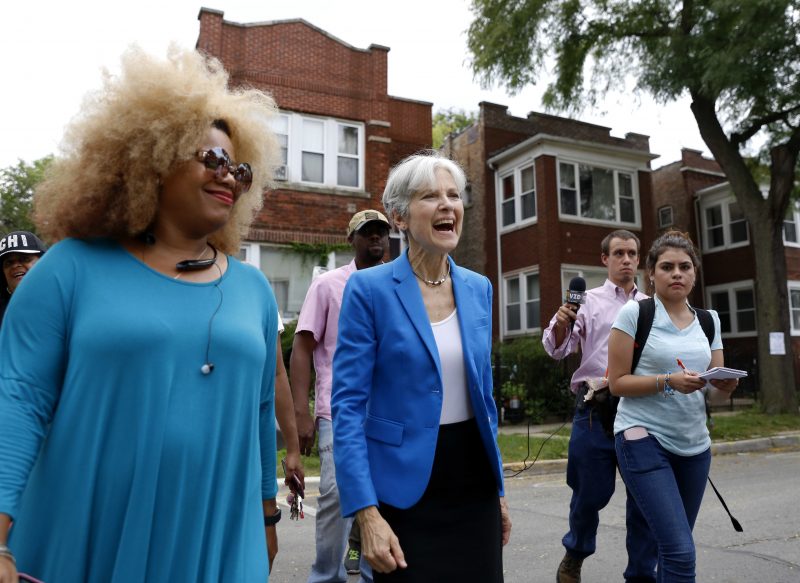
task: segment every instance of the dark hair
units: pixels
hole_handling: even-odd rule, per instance
[[[646,262],[646,268],[649,273],[653,273],[657,262],[660,256],[668,249],[674,249],[684,251],[690,258],[697,273],[700,269],[700,261],[695,247],[688,233],[684,233],[676,230],[672,230],[664,233],[654,241],[647,255]]]
[[[627,230],[619,229],[608,234],[601,242],[601,250],[602,254],[608,256],[610,253],[610,244],[612,239],[617,238],[624,240],[635,240],[637,248],[637,253],[641,253],[641,244],[639,238],[633,233]]]
[[[216,119],[212,121],[212,127],[217,129],[223,132],[230,138],[232,137],[231,130],[229,125],[227,121],[223,119]]]

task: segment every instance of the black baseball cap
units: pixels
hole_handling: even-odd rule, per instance
[[[6,255],[12,253],[33,254],[42,255],[46,250],[46,246],[37,236],[30,232],[26,231],[14,231],[4,236],[0,241],[0,261]]]

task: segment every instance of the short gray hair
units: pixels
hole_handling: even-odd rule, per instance
[[[434,188],[436,184],[435,171],[440,168],[449,172],[453,178],[459,193],[463,194],[467,181],[464,172],[457,163],[443,156],[439,153],[431,150],[422,152],[409,156],[393,168],[389,175],[383,195],[382,201],[387,214],[393,222],[395,212],[402,218],[407,218],[409,205],[413,194],[425,188]]]

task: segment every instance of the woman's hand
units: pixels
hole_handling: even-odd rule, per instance
[[[275,558],[278,552],[278,541],[276,525],[264,527],[266,528],[267,545],[268,549],[269,571],[271,574]]]
[[[684,370],[684,371],[673,373],[669,376],[669,386],[681,393],[685,394],[689,394],[701,389],[705,386],[706,382],[704,379],[699,378],[698,373]]]
[[[512,526],[510,515],[507,504],[504,497],[499,497],[500,503],[501,520],[502,530],[502,545],[505,546],[509,542]]]
[[[285,460],[285,483],[292,491],[296,491],[296,485],[293,479],[295,476],[299,482],[302,489],[305,490],[304,475],[304,470],[300,456],[298,452],[287,452]]]
[[[360,528],[362,551],[363,556],[374,570],[380,573],[388,573],[400,568],[405,568],[407,565],[397,537],[380,514],[375,506],[370,506],[357,512],[356,517]]]
[[[737,388],[738,384],[738,379],[714,379],[709,382],[717,389],[724,392],[729,394],[733,392]]]
[[[0,556],[0,583],[18,583],[18,574],[14,562],[8,557],[4,556]]]

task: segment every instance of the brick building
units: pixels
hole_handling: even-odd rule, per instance
[[[218,58],[229,72],[233,83],[256,87],[272,94],[281,112],[273,125],[282,147],[283,164],[278,171],[279,187],[265,194],[265,203],[242,249],[242,257],[261,268],[271,280],[283,317],[294,318],[302,304],[319,252],[346,244],[345,228],[354,211],[382,207],[381,198],[390,167],[411,153],[431,146],[431,103],[389,96],[387,92],[387,47],[373,44],[366,49],[356,48],[301,19],[241,24],[223,20],[223,12],[204,8],[199,13],[200,29],[196,49]],[[340,248],[329,253],[327,268],[349,263],[352,253]],[[392,240],[395,255],[399,247],[399,239]]]
[[[652,242],[654,233],[650,161],[657,156],[649,151],[649,137],[629,132],[624,138],[611,136],[609,128],[570,119],[533,112],[524,118],[511,116],[505,106],[482,102],[476,123],[446,140],[443,150],[463,165],[469,179],[463,236],[454,257],[460,264],[487,275],[495,288],[494,330],[499,340],[540,332],[561,303],[570,279],[580,274],[589,288],[601,285],[607,276],[600,259],[600,241],[612,230],[623,228],[638,234],[645,248]]]
[[[755,371],[757,348],[755,267],[748,226],[724,174],[715,160],[704,158],[697,150],[683,149],[679,160],[655,170],[653,174],[653,201],[659,230],[674,228],[690,233],[701,252],[702,269],[692,300],[695,305],[715,309],[720,316],[727,366]],[[800,208],[791,204],[784,223],[784,236],[793,352],[800,355]],[[755,377],[751,375],[743,384],[745,388],[755,388]],[[796,374],[800,374],[796,362]]]

